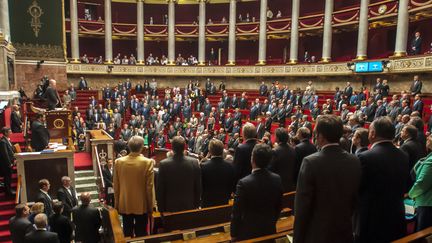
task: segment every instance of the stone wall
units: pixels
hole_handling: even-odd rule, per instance
[[[66,63],[45,62],[37,68],[37,61],[21,61],[17,60],[16,63],[16,72],[17,88],[23,86],[26,93],[29,97],[32,97],[35,90],[41,79],[44,75],[48,75],[49,78],[57,80],[57,85],[60,90],[66,89],[67,85]]]

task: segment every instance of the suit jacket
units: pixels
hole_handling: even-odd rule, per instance
[[[88,85],[86,80],[80,80],[79,83],[78,87],[79,85],[79,90],[83,90],[88,89]]]
[[[422,39],[421,37],[417,38],[414,38],[411,43],[411,48],[410,52],[414,55],[416,55],[420,54],[421,51]],[[412,48],[415,48],[415,50],[412,50]]]
[[[13,243],[24,243],[25,241],[25,235],[29,233],[34,230],[34,228],[31,222],[26,218],[16,218],[14,215],[9,221],[9,228],[11,235],[11,239]]]
[[[59,102],[58,96],[57,95],[57,91],[50,87],[48,87],[44,94],[44,98],[47,100],[48,106],[48,110],[54,110]]]
[[[57,194],[57,199],[62,202],[64,206],[63,215],[69,218],[70,218],[71,209],[78,205],[78,202],[76,193],[75,189],[72,186],[69,188],[71,192],[70,194],[67,189],[64,187],[62,186],[58,189]]]
[[[42,243],[40,242],[47,243],[60,243],[57,233],[50,232],[46,230],[41,230],[37,229],[25,235],[25,242],[28,243]]]
[[[31,126],[32,136],[31,143],[31,147],[36,151],[41,151],[46,148],[48,144],[50,139],[50,135],[48,130],[42,123],[38,121],[34,121]]]
[[[414,82],[413,82],[410,88],[411,93],[415,95],[421,93],[422,86],[422,82],[420,81],[416,81]]]
[[[315,145],[311,143],[308,139],[305,139],[295,146],[295,156],[296,160],[295,165],[294,171],[295,169],[294,176],[294,181],[297,182],[298,174],[300,170],[303,159],[308,156],[318,151]]]
[[[298,178],[295,202],[294,243],[310,243],[314,242],[327,243],[342,243],[353,242],[352,227],[352,217],[356,203],[361,176],[361,168],[359,159],[355,156],[344,151],[339,145],[326,147],[320,151],[304,158]]]
[[[49,197],[44,193],[40,191],[38,191],[35,202],[42,202],[44,205],[44,213],[49,217],[53,214],[52,203],[52,198]]]
[[[72,217],[75,228],[75,241],[80,241],[83,243],[95,243],[99,242],[99,233],[98,231],[101,224],[101,219],[100,215],[99,210],[91,206],[80,205],[72,209]]]
[[[235,184],[235,174],[233,166],[221,157],[214,157],[209,160],[201,164],[202,186],[202,192],[201,203],[202,207],[209,207],[227,204],[234,189]]]
[[[200,204],[201,188],[201,171],[197,160],[188,156],[184,156],[174,155],[174,156],[161,161],[160,164],[157,181],[157,196],[158,208],[160,212],[174,212],[194,209],[198,208]]]
[[[236,175],[236,182],[242,178],[250,174],[252,170],[251,163],[251,157],[252,151],[256,143],[256,139],[249,139],[244,143],[238,146],[235,152],[233,163],[235,169]]]
[[[113,187],[113,175],[110,170],[106,167],[105,166],[102,172],[104,180],[105,186],[106,188],[111,187]]]
[[[283,190],[281,180],[279,176],[265,169],[258,169],[251,174],[245,177],[238,182],[235,195],[231,223],[231,236],[237,240],[243,240],[276,233],[276,223],[279,217],[280,212],[282,208],[282,196]]]
[[[12,145],[7,138],[3,136],[4,137],[0,138],[0,171],[2,174],[2,175],[7,172],[10,173],[10,168],[13,162],[14,158],[14,149],[12,146]]]
[[[60,243],[70,243],[73,238],[72,235],[73,232],[72,225],[71,221],[66,216],[59,214],[53,214],[49,219],[50,231],[53,232],[57,233]]]
[[[12,112],[11,115],[11,129],[13,133],[18,133],[22,132],[21,126],[22,124],[21,118],[19,116],[16,112]]]
[[[417,101],[415,101],[413,105],[413,109],[411,110],[416,111],[418,111],[420,114],[421,117],[423,113],[423,108],[424,104],[423,101],[419,100]]]
[[[132,153],[127,156],[117,159],[114,166],[114,173],[113,177],[115,205],[120,214],[135,214],[140,215],[153,212],[154,200],[154,174],[153,165],[154,161],[143,156],[142,154]]]
[[[281,144],[273,149],[273,157],[268,167],[268,169],[274,173],[279,175],[281,179],[283,187],[284,192],[294,191],[296,182],[294,178],[295,178],[295,153],[294,149],[287,144]]]
[[[404,142],[400,147],[400,149],[408,155],[409,163],[409,171],[411,171],[416,163],[422,158],[426,156],[426,154],[424,150],[424,146],[416,139],[411,139],[404,141]],[[414,183],[413,177],[412,179],[410,175],[407,179],[407,184],[408,182],[406,189],[409,190],[412,186]]]
[[[406,191],[406,181],[400,178],[408,178],[409,169],[408,156],[403,152],[398,149],[390,142],[376,144],[368,151],[364,152],[359,155],[362,167],[362,181],[359,195],[360,199],[355,219],[355,234],[360,243],[366,242],[370,243],[377,242],[389,242],[400,238],[405,235],[406,227],[405,221],[404,194]]]
[[[387,109],[383,106],[381,106],[377,108],[374,118],[375,119],[382,116],[386,116],[387,115],[386,110]]]
[[[411,110],[407,105],[406,107],[401,110],[401,114],[402,116],[405,115],[410,115],[412,111]]]
[[[256,125],[257,133],[257,137],[258,139],[262,139],[262,138],[264,135],[266,131],[265,128],[265,124],[261,123],[260,123]]]

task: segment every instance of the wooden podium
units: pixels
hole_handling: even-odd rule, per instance
[[[51,185],[49,193],[52,198],[55,199],[57,190],[61,187],[61,176],[69,176],[71,179],[72,185],[75,186],[74,163],[74,159],[73,152],[68,150],[46,153],[37,152],[23,153],[19,153],[15,154],[17,165],[17,170],[18,176],[21,180],[20,202],[24,203],[27,202],[34,202],[39,189],[38,181],[41,179],[48,179]]]
[[[70,150],[75,151],[74,146],[72,138],[72,116],[70,110],[54,110],[52,111],[48,111],[45,113],[46,117],[46,122],[50,135],[50,142],[56,142],[66,144]]]
[[[88,130],[86,133],[86,151],[91,152],[93,168],[95,175],[97,175],[98,167],[97,157],[99,157],[99,160],[102,166],[107,162],[108,159],[114,159],[114,140],[106,131],[102,130]]]

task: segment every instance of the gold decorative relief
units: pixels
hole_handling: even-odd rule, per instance
[[[32,17],[30,24],[33,30],[35,37],[38,37],[40,29],[41,29],[42,25],[40,18],[44,13],[40,6],[39,5],[36,0],[34,0],[30,6],[29,7],[27,11]]]
[[[56,59],[54,60],[60,59],[64,60],[64,54],[63,49],[61,45],[44,45],[34,44],[18,43],[14,43],[15,48],[17,49],[17,53],[16,56],[19,57],[31,59],[36,59],[38,60],[42,59],[49,60]]]

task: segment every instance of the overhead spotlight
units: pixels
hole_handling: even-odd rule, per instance
[[[388,60],[383,60],[382,63],[383,67],[389,69],[391,66],[391,62]]]
[[[110,73],[113,71],[111,70],[115,67],[112,65],[108,65],[107,68],[107,72]]]
[[[37,61],[37,69],[39,69],[42,63],[43,65],[44,61],[45,60],[39,60],[41,61]]]
[[[354,62],[351,62],[347,63],[347,68],[352,71],[356,70],[355,69],[355,63]]]

